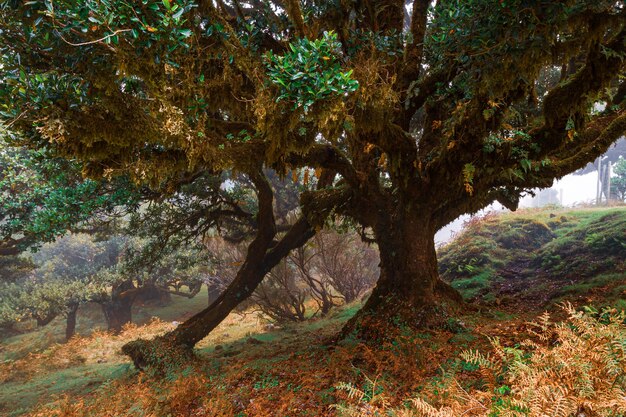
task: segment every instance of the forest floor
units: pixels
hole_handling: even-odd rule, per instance
[[[460,235],[452,246],[439,250],[448,277],[470,302],[468,311],[447,328],[417,333],[408,331],[391,341],[376,346],[348,339],[337,342],[335,338],[343,325],[361,306],[357,303],[337,308],[326,317],[299,324],[269,326],[255,314],[234,313],[197,347],[197,361],[177,374],[158,377],[137,372],[119,350],[124,343],[140,337],[148,338],[171,329],[178,322],[206,305],[206,293],[191,299],[177,298],[165,307],[138,306],[134,312],[135,323],[116,337],[103,331],[101,313],[93,306],[85,306],[78,317],[78,337],[62,344],[63,321],[59,319],[46,327],[0,341],[0,416],[278,416],[391,415],[375,411],[402,406],[427,386],[432,390],[446,375],[455,374],[465,391],[476,385],[480,372],[475,365],[461,358],[467,350],[490,351],[495,337],[504,346],[516,346],[533,332],[530,322],[539,320],[543,311],[549,310],[556,321],[568,315],[557,304],[568,300],[579,306],[613,306],[623,309],[626,284],[626,208],[596,210],[539,210],[486,218],[467,227],[474,236]],[[462,254],[479,252],[495,258],[484,262]],[[578,277],[570,266],[587,264],[594,264]],[[462,249],[478,238],[481,250]],[[548,297],[537,301],[537,287]],[[578,251],[587,244],[587,253]],[[450,271],[461,272],[453,277]]]

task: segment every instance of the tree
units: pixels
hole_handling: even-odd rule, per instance
[[[306,320],[306,307],[305,303],[309,290],[300,286],[297,280],[297,276],[294,265],[284,260],[268,273],[268,277],[257,287],[256,291],[252,294],[251,298],[258,307],[260,311],[271,319],[278,322],[283,322],[290,321],[294,322]]]
[[[340,294],[347,304],[356,300],[373,287],[376,281],[379,260],[375,249],[361,242],[355,233],[337,233],[322,232],[315,235],[315,247],[318,255],[317,268],[322,275],[326,276],[332,287]]]
[[[613,167],[613,171],[615,176],[611,178],[611,194],[616,198],[621,201],[626,201],[626,159],[620,157]]]
[[[622,99],[625,40],[623,1],[573,0],[562,2],[529,2],[520,0],[418,1],[379,0],[361,1],[272,0],[264,2],[167,0],[134,2],[81,2],[61,1],[6,2],[2,7],[0,108],[4,122],[17,132],[22,146],[51,148],[54,154],[82,162],[84,174],[98,179],[125,176],[166,196],[201,178],[223,179],[225,173],[236,173],[246,180],[255,198],[243,200],[222,197],[228,184],[202,191],[212,200],[194,221],[217,227],[223,220],[240,224],[250,237],[246,258],[233,281],[214,303],[159,340],[129,344],[124,349],[140,367],[154,363],[161,344],[191,348],[257,287],[265,275],[294,249],[304,245],[329,218],[350,218],[371,231],[380,253],[381,276],[366,304],[347,326],[346,331],[356,330],[362,337],[374,337],[399,322],[411,327],[436,326],[461,302],[459,294],[438,278],[433,234],[461,214],[474,212],[497,200],[513,210],[526,189],[551,186],[553,180],[581,167],[605,151],[626,129],[626,115]],[[304,178],[300,198],[300,218],[289,226],[277,220],[274,203],[277,194],[268,179],[268,172]]]
[[[15,256],[29,248],[35,249],[43,243],[52,241],[72,228],[82,226],[75,231],[104,232],[116,218],[124,215],[125,211],[120,212],[119,207],[134,209],[137,204],[138,195],[133,186],[123,179],[113,184],[83,178],[80,172],[81,167],[78,163],[55,157],[45,147],[39,150],[25,149],[11,145],[15,138],[13,132],[0,127],[0,256]],[[106,216],[107,220],[96,224],[88,225],[90,221],[103,220]]]
[[[19,282],[20,296],[15,306],[21,313],[21,320],[29,318],[36,320],[39,327],[46,325],[58,316],[62,315],[66,316],[66,338],[69,339],[74,336],[78,309],[81,304],[100,299],[102,293],[106,293],[109,281],[102,279],[101,272],[117,263],[117,257],[111,257],[109,253],[114,241],[97,242],[88,234],[69,234],[51,243],[45,244],[32,256],[35,267],[31,274]]]

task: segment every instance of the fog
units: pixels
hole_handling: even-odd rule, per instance
[[[585,204],[594,203],[596,198],[597,176],[597,170],[583,175],[575,175],[571,174],[564,177],[560,180],[554,182],[552,189],[560,200],[561,205],[568,207]],[[468,215],[463,215],[439,231],[435,238],[436,244],[440,245],[448,241],[457,233],[462,229],[464,223],[473,216]],[[479,216],[491,211],[507,210],[502,205],[495,203],[475,214]],[[537,206],[533,201],[533,197],[529,195],[523,198],[520,203],[521,208]]]

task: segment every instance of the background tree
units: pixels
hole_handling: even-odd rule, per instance
[[[362,242],[359,236],[355,232],[334,233],[325,231],[317,234],[314,241],[317,254],[316,266],[320,274],[326,277],[332,287],[339,293],[346,303],[350,303],[362,296],[373,287],[376,282],[379,273],[378,269],[379,259],[375,248]]]
[[[626,158],[620,157],[613,167],[613,172],[615,176],[611,178],[611,194],[620,201],[626,201]]]
[[[580,168],[606,150],[626,130],[626,116],[621,92],[626,32],[623,1],[574,0],[551,2],[476,0],[462,2],[417,0],[345,2],[279,0],[264,2],[166,0],[134,2],[79,2],[62,1],[6,2],[3,7],[0,43],[4,73],[0,86],[0,108],[5,123],[18,132],[22,146],[52,149],[55,155],[81,160],[84,174],[97,178],[127,177],[167,196],[204,175],[221,179],[229,171],[245,177],[255,202],[220,199],[200,217],[216,224],[218,218],[241,222],[250,237],[246,258],[233,281],[213,304],[159,340],[129,344],[125,349],[139,367],[153,362],[161,344],[191,348],[257,287],[265,275],[294,249],[303,245],[331,216],[346,217],[371,230],[380,253],[381,276],[366,304],[345,329],[375,338],[400,321],[411,327],[438,326],[461,300],[457,292],[438,279],[434,232],[463,213],[475,212],[496,200],[514,210],[526,189],[551,186],[552,180]],[[280,175],[307,176],[300,194],[300,218],[287,227],[277,220],[274,201],[277,194],[268,179],[268,167]],[[228,186],[208,190],[217,198]],[[544,74],[558,71],[559,78]],[[597,103],[607,104],[599,113]]]
[[[112,184],[82,178],[80,164],[63,159],[53,157],[48,149],[32,150],[11,146],[16,136],[9,130],[0,128],[0,255],[16,255],[25,250],[53,240],[73,228],[76,232],[85,231],[92,233],[106,231],[116,220],[127,212],[119,209],[136,209],[138,195],[132,185],[122,178]]]
[[[297,280],[298,276],[295,270],[295,266],[286,260],[283,260],[269,272],[267,277],[256,289],[251,298],[260,311],[271,319],[278,322],[292,321],[293,322],[303,321],[307,319],[306,310],[306,302],[310,292],[310,289],[304,286]]]

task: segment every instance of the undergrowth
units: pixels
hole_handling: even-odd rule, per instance
[[[381,393],[372,394],[351,384],[341,384],[337,387],[346,393],[348,404],[339,404],[335,406],[340,416],[454,417],[463,416],[490,417],[534,417],[538,416],[567,417],[591,416],[604,417],[624,416],[626,412],[626,313],[613,310],[579,312],[570,305],[564,305],[568,320],[558,323],[552,322],[547,312],[529,326],[530,337],[512,346],[504,346],[498,338],[491,338],[491,350],[488,354],[471,349],[461,353],[466,369],[476,370],[476,379],[472,381],[455,372],[449,370],[434,378],[400,407],[391,407],[389,398]]]

